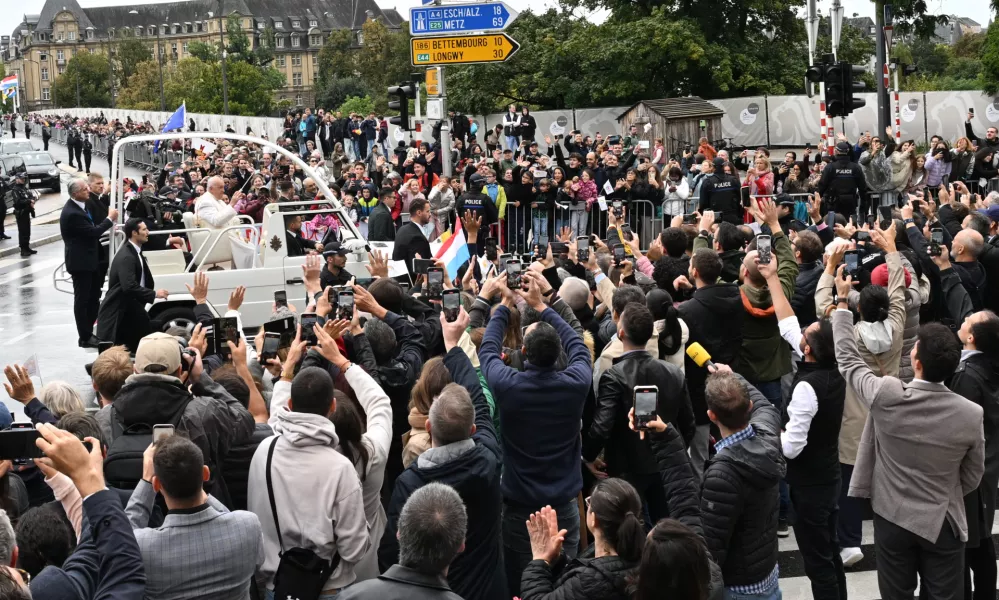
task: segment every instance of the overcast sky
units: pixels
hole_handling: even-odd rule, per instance
[[[984,27],[990,19],[989,0],[926,0],[930,13],[937,13],[958,10],[958,15],[976,20]],[[6,10],[0,12],[0,33],[8,36],[21,21],[24,13],[39,13],[45,0],[3,0]],[[855,13],[861,16],[874,16],[874,3],[869,0],[840,0],[845,9],[845,16],[850,17]],[[536,11],[545,7],[558,5],[556,0],[505,0],[517,10],[523,10],[532,5]],[[408,8],[420,5],[420,0],[375,0],[384,8],[396,8],[407,18]],[[82,7],[120,5],[150,4],[155,2],[137,2],[133,0],[78,0]],[[606,17],[602,11],[587,15],[585,11],[577,11],[578,15],[599,21]],[[819,11],[827,14],[833,0],[818,0]]]

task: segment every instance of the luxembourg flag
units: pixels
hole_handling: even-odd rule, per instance
[[[439,248],[434,252],[434,258],[443,261],[447,268],[447,272],[453,276],[458,273],[458,269],[471,258],[468,251],[465,234],[460,221],[456,224],[455,232],[447,238]]]

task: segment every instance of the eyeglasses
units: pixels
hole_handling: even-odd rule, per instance
[[[587,496],[584,500],[586,510],[589,511],[590,509],[592,496]]]

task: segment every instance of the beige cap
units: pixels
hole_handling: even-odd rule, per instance
[[[149,373],[174,374],[181,366],[181,347],[177,338],[162,332],[156,332],[143,337],[140,341],[136,352],[134,364],[137,372],[142,373]]]

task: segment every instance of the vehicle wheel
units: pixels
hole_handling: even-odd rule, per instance
[[[175,326],[183,327],[189,334],[193,332],[194,328],[197,323],[193,308],[182,306],[179,306],[166,309],[156,316],[154,325],[158,324],[158,330],[164,332]]]

